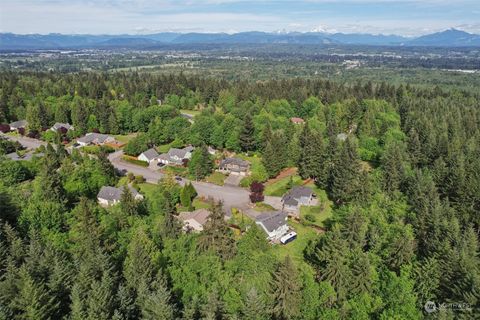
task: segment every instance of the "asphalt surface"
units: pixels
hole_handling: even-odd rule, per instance
[[[199,196],[206,198],[212,198],[217,201],[223,201],[224,207],[228,214],[233,207],[243,210],[248,210],[250,207],[249,194],[247,190],[234,186],[220,186],[203,182],[191,181]],[[159,180],[165,175],[160,172],[144,167],[139,166],[126,162],[122,160],[123,151],[120,150],[113,153],[109,154],[108,159],[117,170],[124,173],[131,172],[136,175],[142,175],[148,183],[157,184]],[[12,140],[20,142],[25,147],[31,149],[36,149],[42,145],[46,145],[46,142],[25,137],[4,135],[6,138]],[[179,183],[182,185],[189,181],[183,178]]]

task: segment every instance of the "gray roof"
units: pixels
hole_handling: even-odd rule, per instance
[[[175,156],[182,159],[185,158],[185,157],[187,153],[192,151],[194,148],[190,146],[189,146],[182,149],[175,148],[171,148],[168,152],[168,154],[170,157],[174,157]]]
[[[348,137],[349,136],[345,133],[341,133],[337,135],[336,138],[341,141],[345,141]]]
[[[103,199],[110,201],[119,201],[121,198],[122,193],[125,188],[125,186],[119,188],[108,186],[103,186],[100,190],[96,198]],[[134,197],[135,197],[139,194],[137,190],[136,190],[130,186],[128,186],[129,189]]]
[[[247,161],[239,158],[224,158],[220,163],[220,167],[223,167],[229,165],[233,165],[238,166],[242,168],[248,168],[249,164],[251,164]]]
[[[296,186],[289,190],[282,198],[282,200],[285,204],[294,206],[298,205],[298,200],[303,197],[307,197],[308,198],[312,196],[313,192],[310,188],[302,186]]]
[[[53,129],[57,130],[61,128],[65,128],[65,129],[69,130],[73,127],[70,124],[66,123],[57,123],[59,122],[55,123],[52,127]]]
[[[9,124],[11,128],[12,127],[19,128],[26,127],[28,123],[26,120],[18,120],[20,121],[16,121]]]
[[[151,148],[142,153],[148,160],[152,160],[159,157],[159,155],[157,151],[153,148]]]
[[[261,223],[269,232],[271,232],[286,224],[286,221],[288,214],[282,211],[268,211],[270,212],[265,212],[256,217],[256,221],[257,223]]]
[[[110,136],[105,134],[97,133],[87,133],[85,136],[78,139],[77,138],[77,142],[90,143],[91,143],[96,140],[99,142],[97,143],[102,143],[106,141],[107,139],[112,138],[114,138]]]

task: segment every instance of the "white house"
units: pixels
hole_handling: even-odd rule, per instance
[[[74,130],[74,127],[71,125],[67,123],[60,123],[56,122],[50,129],[50,130],[55,131],[55,132],[63,128],[68,131],[70,130]]]
[[[97,199],[100,205],[107,206],[115,205],[119,203],[122,195],[126,187],[124,186],[119,188],[108,186],[103,186],[100,190],[97,196]],[[142,200],[143,196],[135,189],[128,185],[128,188],[136,200]]]
[[[150,163],[158,159],[159,155],[157,151],[153,148],[150,149],[142,153],[138,156],[138,160],[144,161]]]
[[[172,148],[168,151],[168,153],[161,154],[158,158],[159,162],[164,164],[167,165],[171,164],[176,165],[183,165],[184,160],[188,160],[191,159],[194,148],[191,146],[189,146],[182,149]]]
[[[27,127],[28,123],[26,120],[18,120],[20,121],[16,121],[9,124],[11,132],[19,129],[25,129]]]
[[[291,212],[298,212],[301,206],[309,206],[314,205],[313,201],[314,193],[310,188],[302,186],[298,186],[293,188],[283,195],[281,201],[283,205],[283,210]]]
[[[288,232],[289,228],[287,223],[288,213],[281,211],[268,211],[270,212],[265,212],[256,217],[256,224],[260,226],[268,235],[267,239],[275,241],[280,239],[284,235]]]
[[[82,137],[77,139],[77,143],[81,146],[94,145],[102,145],[106,143],[115,143],[116,141],[114,137],[109,135],[97,133],[87,133],[86,135]]]

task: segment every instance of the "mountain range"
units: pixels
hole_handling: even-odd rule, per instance
[[[31,34],[25,35],[9,33],[0,33],[0,50],[26,50],[49,49],[104,49],[115,48],[152,49],[176,45],[235,44],[268,44],[343,45],[397,46],[423,46],[446,47],[480,47],[480,35],[473,34],[460,30],[450,29],[444,31],[412,38],[395,35],[381,35],[354,33],[350,34],[340,33],[307,32],[273,33],[254,31],[231,34],[223,33],[179,33],[169,32],[141,35],[72,35],[53,33],[45,35],[37,34]]]

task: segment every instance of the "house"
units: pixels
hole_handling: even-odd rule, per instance
[[[260,226],[268,235],[267,239],[274,241],[278,240],[284,235],[288,232],[289,228],[287,223],[288,213],[281,211],[268,211],[263,213],[256,217],[256,224]]]
[[[21,129],[25,129],[27,127],[28,123],[26,120],[18,120],[20,121],[16,121],[9,124],[10,126],[10,130],[12,131]]]
[[[183,229],[188,232],[191,231],[198,232],[203,231],[203,227],[207,221],[210,214],[210,211],[206,209],[200,209],[190,212],[181,212],[178,217],[182,221],[184,225]]]
[[[296,186],[288,191],[286,194],[284,194],[281,200],[283,206],[283,210],[291,212],[298,212],[301,206],[308,206],[313,205],[313,201],[314,193],[310,188],[302,186]]]
[[[250,167],[250,163],[248,161],[238,158],[224,158],[220,163],[218,172],[219,171],[223,173],[228,173],[230,174],[246,176],[248,173]]]
[[[294,117],[293,116],[290,120],[292,123],[297,124],[304,124],[305,122],[302,118]]]
[[[58,123],[58,122],[54,124],[50,129],[55,132],[59,130],[64,129],[67,131],[72,130],[74,130],[74,127],[71,125],[67,123]]]
[[[191,146],[189,146],[182,149],[175,148],[171,148],[167,153],[162,154],[158,156],[158,161],[163,164],[168,165],[183,165],[185,160],[187,160],[191,159],[194,148]]]
[[[103,186],[100,190],[97,196],[97,200],[101,205],[108,206],[114,205],[120,202],[121,197],[126,187],[124,186],[119,188],[108,186]],[[142,200],[143,196],[135,189],[128,185],[128,187],[133,196],[137,200]]]
[[[138,156],[138,160],[144,161],[150,163],[158,159],[159,155],[157,151],[153,148],[152,148],[142,153]]]
[[[106,143],[115,143],[116,141],[114,137],[109,135],[97,133],[87,133],[86,135],[78,139],[77,138],[77,143],[81,146],[85,146],[94,144],[95,145],[102,145]]]

